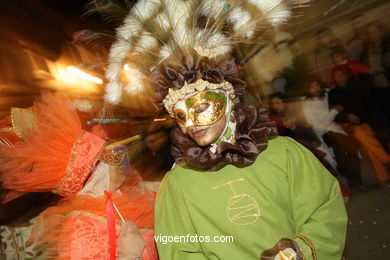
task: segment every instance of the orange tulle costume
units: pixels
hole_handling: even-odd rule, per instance
[[[39,101],[35,103],[34,108],[36,111],[36,127],[29,131],[25,131],[25,143],[17,143],[13,146],[0,148],[0,158],[2,158],[0,166],[0,181],[3,182],[3,187],[7,189],[25,192],[33,192],[52,191],[63,196],[69,196],[78,192],[86,180],[90,171],[91,166],[95,162],[104,143],[104,140],[92,134],[82,130],[80,121],[76,110],[67,96],[60,94],[52,94],[45,91]]]
[[[38,218],[31,235],[30,241],[38,245],[45,245],[44,257],[52,259],[109,259],[108,254],[108,236],[106,215],[105,208],[105,197],[93,198],[89,196],[78,195],[73,198],[64,199],[55,206],[49,208],[42,212]],[[148,194],[138,196],[123,194],[113,194],[113,200],[124,218],[132,221],[136,226],[142,230],[146,246],[142,256],[146,260],[158,259],[157,250],[154,243],[154,238],[151,242],[150,237],[152,235],[154,198]],[[119,228],[121,219],[117,218],[117,228]]]
[[[105,141],[99,137],[83,130],[76,110],[73,106],[71,100],[65,95],[45,92],[34,105],[36,127],[24,131],[25,142],[17,142],[10,146],[1,146],[0,151],[0,179],[3,187],[15,191],[26,192],[50,191],[65,197],[54,206],[48,208],[39,215],[29,241],[35,244],[44,246],[44,253],[43,258],[56,259],[109,259],[109,245],[104,191],[108,186],[111,166],[99,160],[99,155],[104,147]],[[143,252],[143,259],[150,260],[158,258],[153,237],[153,224],[154,192],[144,187],[141,177],[133,171],[118,188],[112,191],[112,200],[125,220],[129,220],[142,230],[146,246]],[[120,220],[117,214],[115,221],[116,228],[120,228]]]

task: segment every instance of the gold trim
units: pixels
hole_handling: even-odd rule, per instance
[[[16,126],[14,115],[15,112],[18,112],[25,109],[12,107],[10,113],[12,126],[14,130],[14,133],[21,139],[23,139],[23,135],[21,130]]]
[[[4,128],[0,128],[0,132],[15,132],[13,128],[14,127],[8,127]]]
[[[96,219],[96,220],[101,222],[107,224],[107,218],[99,216],[83,210],[74,210],[64,216],[70,217],[78,215],[83,215],[91,218]],[[120,229],[121,225],[121,224],[116,223],[116,229]],[[117,218],[115,218],[115,219],[117,223]]]
[[[83,130],[82,132],[75,143],[73,145],[72,150],[71,148],[70,158],[68,162],[68,163],[65,175],[62,178],[58,187],[57,188],[52,190],[53,193],[60,194],[60,196],[63,189],[63,188],[66,184],[66,182],[67,180],[72,178],[72,173],[73,167],[70,166],[72,166],[75,159],[75,154],[78,147],[83,138],[86,134],[87,132]]]
[[[65,215],[68,217],[71,217],[77,215],[85,215],[85,216],[93,218],[104,223],[108,223],[107,222],[106,218],[96,215],[86,211],[80,210],[74,210],[69,213]]]
[[[36,120],[37,116],[34,109],[22,108],[20,108],[12,107],[10,113],[11,120],[12,126],[14,132],[20,139],[24,139],[23,132],[23,130],[18,127],[15,121],[15,116],[14,114],[18,112],[31,112],[34,118],[34,122]]]
[[[59,184],[57,188],[53,189],[52,192],[60,195],[66,197],[76,193],[83,187],[90,176],[91,171],[98,160],[102,150],[104,144],[104,140],[82,129],[82,132],[74,144],[71,150],[67,167],[66,171]],[[80,155],[76,153],[79,151],[80,143],[87,138],[96,139],[91,141],[97,142],[99,138],[102,142],[99,147],[99,151],[96,151],[97,153],[94,158],[89,158],[91,159],[88,170],[86,165],[80,167],[76,167],[74,162]],[[82,178],[79,189],[72,191],[66,190],[67,186],[68,186],[69,180],[73,180],[73,185],[72,190],[78,185],[75,181],[75,176],[79,181],[81,177]],[[81,173],[77,175],[73,171],[81,168]]]
[[[298,238],[302,240],[310,249],[312,254],[313,260],[317,260],[317,256],[315,247],[311,240],[304,236],[300,235],[296,235],[295,238]]]

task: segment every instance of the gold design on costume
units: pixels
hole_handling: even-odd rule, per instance
[[[115,148],[107,149],[103,149],[100,156],[100,159],[106,163],[110,165],[117,166],[122,164],[122,162],[126,155],[127,151],[128,150],[119,150],[115,149],[118,147],[113,147]]]
[[[52,190],[52,192],[60,195],[65,197],[76,193],[81,190],[93,166],[99,158],[99,155],[101,151],[101,146],[103,145],[104,141],[90,133],[85,131],[84,130],[80,136],[74,144],[71,151],[69,160],[65,175],[64,175],[56,189]]]
[[[69,213],[65,215],[69,217],[80,215],[83,215],[94,219],[106,224],[107,224],[107,219],[108,218],[97,215],[91,213],[83,210],[74,210]],[[121,223],[117,217],[116,220],[116,228],[119,229],[120,229],[121,225]]]
[[[13,128],[11,127],[7,127],[5,128],[0,128],[0,132],[12,132],[13,130]]]
[[[140,146],[142,139],[140,135],[136,135],[126,139],[105,145],[100,154],[99,159],[106,163],[110,165],[117,166],[122,165],[123,160],[127,157],[127,159],[131,159],[134,157],[129,157],[129,154],[137,154],[138,149],[137,146]]]
[[[29,128],[33,128],[35,121],[36,116],[35,115],[33,110],[31,109],[19,108],[12,107],[10,112],[12,125],[13,130],[18,137],[22,139],[24,139],[24,129]]]
[[[246,179],[240,178],[220,185],[214,186],[213,189],[218,189],[227,186],[230,188],[233,194],[229,199],[227,203],[226,212],[228,218],[230,222],[236,225],[249,225],[255,223],[259,219],[260,215],[260,208],[255,198],[248,194],[244,193],[237,193],[233,186],[234,183],[246,181],[244,180]]]

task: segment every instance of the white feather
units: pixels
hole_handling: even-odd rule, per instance
[[[120,60],[127,55],[128,51],[130,50],[132,46],[130,42],[124,40],[120,40],[116,42],[111,46],[109,54],[110,59],[116,60]]]
[[[159,0],[139,0],[132,10],[133,14],[139,18],[143,21],[150,19],[155,13],[161,5],[161,1]]]
[[[280,24],[286,21],[291,16],[291,12],[289,8],[285,6],[279,6],[281,7],[277,7],[267,18],[269,22],[275,26]]]
[[[231,49],[230,41],[224,35],[220,33],[215,33],[213,36],[208,39],[208,43],[207,41],[206,47],[210,49],[214,49],[216,55],[220,55],[228,53]]]
[[[129,81],[129,82],[125,87],[126,92],[131,94],[143,92],[144,87],[143,86],[143,76],[141,72],[133,66],[127,66],[125,70],[124,71],[125,75]]]
[[[248,0],[248,2],[254,5],[260,10],[264,13],[266,13],[270,11],[281,4],[283,0]]]
[[[121,94],[121,86],[119,82],[120,74],[122,70],[123,62],[124,58],[126,57],[128,52],[131,48],[131,43],[123,39],[120,39],[112,45],[110,49],[109,56],[109,65],[105,75],[108,80],[108,84],[106,86],[106,93],[105,98],[108,102],[116,104],[120,102]]]
[[[173,52],[172,48],[170,44],[165,44],[167,45],[163,45],[160,50],[159,56],[161,59],[161,61],[169,57]]]
[[[277,25],[287,20],[291,13],[286,4],[283,4],[283,0],[247,0],[252,4],[253,4],[260,10],[261,10],[266,17],[269,22],[274,25]]]
[[[201,14],[205,16],[210,16],[214,18],[217,18],[221,13],[224,9],[227,4],[228,3],[224,0],[204,0],[202,3],[201,10]]]
[[[118,77],[120,73],[121,67],[122,67],[120,63],[116,62],[110,62],[109,66],[106,72],[105,71],[105,76],[109,81],[116,80]]]
[[[134,16],[130,15],[125,19],[125,20],[123,25],[118,28],[117,28],[116,32],[118,32],[116,34],[119,39],[124,39],[128,40],[129,39],[135,35],[140,31],[142,30],[142,25]]]
[[[120,83],[116,81],[112,81],[114,82],[109,82],[106,86],[106,92],[104,97],[106,102],[113,104],[117,104],[120,102],[122,94],[121,87]]]
[[[146,51],[149,49],[150,49],[158,44],[158,42],[154,37],[149,34],[145,33],[143,33],[138,42],[135,51],[139,53],[141,53]]]
[[[226,38],[223,34],[219,33],[212,34],[212,36],[205,39],[204,38],[205,35],[208,35],[206,30],[202,29],[200,29],[197,33],[196,38],[196,42],[195,49],[198,53],[198,54],[202,56],[215,57],[219,55],[223,55],[226,54],[231,51],[232,46],[230,40]]]
[[[234,8],[231,12],[230,11],[227,17],[227,21],[231,22],[233,25],[233,30],[236,31],[241,30],[239,29],[245,28],[246,32],[245,33],[245,37],[250,38],[254,35],[255,27],[255,23],[250,24],[252,18],[249,12],[246,11],[239,7],[236,7],[238,8]]]
[[[160,6],[160,0],[141,0],[137,2],[137,3],[126,17],[124,20],[123,25],[116,30],[119,37],[127,40],[139,33],[142,30],[143,26],[141,21],[149,20],[153,14],[157,11]]]
[[[129,42],[121,40],[113,44],[110,50],[109,57],[109,65],[107,70],[105,74],[106,78],[111,82],[117,80],[119,78],[122,67],[123,60],[126,56],[131,47],[131,45]]]
[[[160,13],[155,19],[156,22],[166,31],[170,30],[171,26],[171,25],[165,13]]]
[[[178,43],[179,45],[184,46],[191,43],[190,34],[187,27],[188,22],[190,18],[191,12],[191,1],[171,0],[163,0],[166,9],[167,15],[172,23],[173,33],[173,37],[174,41]]]

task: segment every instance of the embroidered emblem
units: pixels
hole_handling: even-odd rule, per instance
[[[213,187],[213,189],[218,189],[227,186],[230,188],[233,194],[229,199],[227,203],[226,213],[228,218],[230,222],[236,225],[249,225],[255,223],[259,219],[260,215],[260,209],[258,204],[254,197],[248,194],[244,193],[239,193],[234,189],[233,184],[239,182],[245,181],[245,179],[241,178],[236,180],[230,181],[224,184],[218,185]]]

